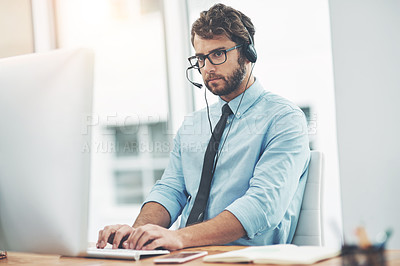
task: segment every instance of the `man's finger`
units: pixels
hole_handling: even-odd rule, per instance
[[[126,244],[125,246],[124,244],[128,238],[129,238],[130,234],[128,234],[124,236],[120,242],[120,243],[118,247],[119,248],[125,248]]]
[[[136,249],[143,249],[145,246],[150,244],[155,240],[161,237],[163,235],[156,229],[152,229],[145,231],[138,240],[137,242]]]
[[[110,227],[105,227],[104,229],[99,231],[99,235],[97,244],[97,248],[104,248],[107,244],[107,240],[109,239],[111,232],[112,232]]]
[[[121,247],[122,249],[122,243],[128,238],[132,231],[132,227],[125,225],[127,226],[123,226],[116,231],[112,243],[113,247],[111,248],[115,249]]]
[[[157,238],[159,239],[155,239],[150,242],[149,243],[144,245],[142,249],[145,250],[154,250],[158,248],[163,248],[162,242],[162,238]]]
[[[108,243],[112,244],[114,240],[115,234],[115,232],[114,232],[110,234],[107,241]]]
[[[101,248],[101,241],[103,237],[103,230],[100,230],[98,234],[98,239],[96,245],[97,248]]]
[[[136,228],[131,234],[126,242],[128,244],[127,247],[127,248],[132,249],[137,249],[137,242],[138,240],[144,232],[145,231],[141,228],[143,227],[138,227],[140,228]]]
[[[99,233],[98,240],[97,245],[96,243],[97,248],[104,248],[107,244],[108,241],[110,237],[113,238],[114,236],[112,235],[117,229],[121,227],[121,225],[111,225],[109,226],[105,226],[104,229],[100,230]]]
[[[113,234],[112,232],[108,238],[108,243],[112,244],[114,243],[115,231]],[[120,242],[119,247],[120,248],[122,248],[122,243],[126,241],[128,239],[129,235],[125,235]]]

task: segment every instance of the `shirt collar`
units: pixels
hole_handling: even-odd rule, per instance
[[[257,78],[254,83],[244,92],[236,97],[228,103],[229,106],[234,114],[237,111],[236,116],[236,118],[240,118],[249,108],[261,95],[264,91],[264,90]],[[219,97],[219,109],[221,110],[222,106],[227,103]],[[243,95],[243,98],[241,104],[240,101]],[[238,110],[237,109],[240,102],[240,105],[240,106]]]

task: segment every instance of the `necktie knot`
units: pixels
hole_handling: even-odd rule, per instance
[[[233,114],[233,113],[228,104],[225,104],[222,108],[222,115],[226,114],[231,115],[229,114]]]

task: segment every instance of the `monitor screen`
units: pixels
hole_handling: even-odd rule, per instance
[[[87,49],[75,49],[71,50],[60,50],[0,59],[0,120],[1,124],[0,137],[0,249],[11,251],[40,252],[73,255],[86,248],[90,165],[90,154],[82,149],[90,142],[90,129],[86,126],[91,116],[93,76],[93,53]]]

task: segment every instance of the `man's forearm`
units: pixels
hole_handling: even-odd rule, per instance
[[[243,237],[246,233],[243,227],[237,218],[233,214],[228,211],[224,211],[216,217],[205,222],[200,223],[195,225],[184,228],[178,230],[178,235],[182,242],[184,247],[211,245],[225,244],[233,241]]]
[[[134,223],[132,227],[136,228],[147,224],[152,224],[161,226],[167,228],[170,224],[171,219],[169,213],[161,204],[154,202],[147,202],[142,208],[139,215]]]

